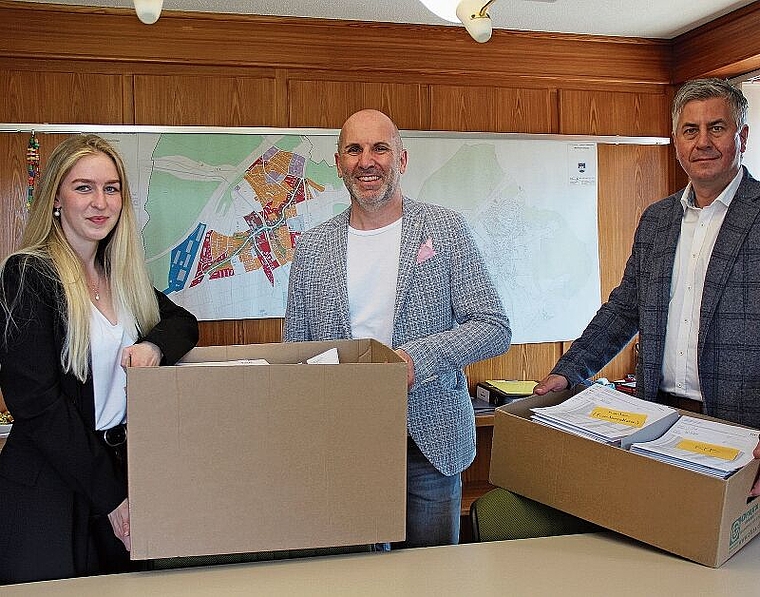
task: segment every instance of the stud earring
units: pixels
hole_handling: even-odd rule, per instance
[[[57,218],[59,218],[61,214],[60,212],[60,208],[59,207],[55,207],[53,211],[53,216]]]

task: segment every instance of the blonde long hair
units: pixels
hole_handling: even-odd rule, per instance
[[[107,141],[95,134],[71,136],[55,148],[42,172],[40,182],[36,189],[27,224],[23,232],[20,248],[5,259],[0,268],[5,268],[8,259],[14,255],[37,258],[24,260],[25,264],[38,263],[47,275],[60,281],[66,300],[65,326],[66,335],[61,357],[62,368],[84,382],[89,374],[90,342],[89,336],[91,308],[84,266],[66,238],[59,219],[53,216],[53,207],[61,182],[76,163],[85,156],[101,153],[109,157],[115,164],[121,185],[122,207],[116,226],[99,244],[96,260],[100,262],[110,285],[115,311],[131,315],[133,331],[140,335],[148,333],[159,321],[159,307],[145,263],[143,248],[137,233],[136,221],[123,162],[119,154]],[[2,306],[11,322],[14,302],[4,294],[0,299]],[[7,340],[10,327],[6,324],[5,336]]]

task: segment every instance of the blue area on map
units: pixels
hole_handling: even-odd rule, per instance
[[[190,270],[198,251],[201,247],[207,224],[199,223],[195,230],[181,243],[171,251],[171,261],[168,274],[168,287],[163,292],[166,294],[182,290],[190,277]]]

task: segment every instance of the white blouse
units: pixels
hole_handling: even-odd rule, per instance
[[[107,429],[126,421],[126,371],[121,365],[121,355],[124,348],[133,344],[137,339],[133,324],[125,327],[122,322],[128,319],[119,314],[119,322],[114,325],[93,305],[91,305],[90,332],[91,362],[95,408],[95,426],[97,430]]]

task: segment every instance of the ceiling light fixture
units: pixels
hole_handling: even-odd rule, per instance
[[[140,21],[146,24],[154,24],[158,19],[162,10],[163,0],[133,0],[136,13]]]
[[[489,40],[492,34],[492,26],[491,19],[487,12],[488,7],[496,0],[489,0],[483,4],[483,0],[461,0],[457,6],[456,11],[457,16],[473,39],[479,43],[483,43]]]
[[[492,26],[490,17],[487,12],[488,7],[496,0],[420,0],[429,10],[441,18],[453,23],[462,23],[476,42],[483,43],[490,39],[492,32]]]

